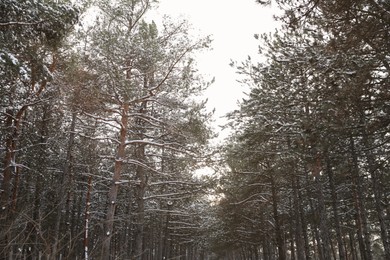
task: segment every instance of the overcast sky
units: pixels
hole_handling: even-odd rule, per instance
[[[205,95],[209,100],[208,104],[209,110],[216,108],[216,124],[224,124],[223,116],[236,108],[237,100],[243,98],[243,88],[236,82],[237,76],[234,69],[229,66],[230,60],[241,61],[245,60],[248,55],[254,56],[257,52],[259,42],[254,39],[254,34],[258,34],[273,31],[275,27],[275,23],[272,17],[275,11],[269,7],[264,7],[255,3],[255,0],[160,0],[158,11],[158,15],[168,15],[173,18],[188,20],[193,27],[204,35],[210,35],[213,40],[212,46],[212,50],[205,52],[197,57],[198,68],[206,80],[215,77],[215,83],[206,91]],[[223,133],[221,137],[225,137],[227,133]]]

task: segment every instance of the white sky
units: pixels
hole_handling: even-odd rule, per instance
[[[209,110],[216,109],[215,116],[217,126],[218,125],[224,124],[223,116],[227,113],[237,108],[237,101],[244,97],[243,93],[244,89],[236,81],[238,77],[235,70],[229,66],[231,60],[240,62],[245,60],[248,55],[255,56],[257,53],[259,41],[254,39],[253,35],[273,31],[276,25],[272,17],[276,10],[269,7],[264,7],[256,3],[255,0],[160,0],[157,11],[158,15],[168,15],[173,18],[181,19],[186,19],[194,28],[199,30],[201,35],[211,35],[212,41],[212,50],[199,54],[196,59],[200,73],[203,74],[206,80],[215,77],[215,83],[211,85],[204,95],[209,99],[208,106]],[[220,139],[226,137],[227,133],[220,133]]]

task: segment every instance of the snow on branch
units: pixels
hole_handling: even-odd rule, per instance
[[[116,139],[108,137],[95,137],[89,136],[83,133],[75,133],[77,134],[81,137],[87,138],[91,140],[99,141],[104,140],[113,141],[111,142],[115,143],[119,144],[120,142]]]
[[[265,202],[269,201],[261,195],[257,194],[254,194],[245,199],[241,201],[234,203],[230,203],[233,205],[238,205],[243,204],[248,202],[252,202],[255,201],[251,199],[258,196],[262,197],[259,199],[261,200],[254,200],[256,201]]]
[[[149,196],[150,197],[145,197],[142,199],[146,200],[158,198],[173,197],[179,197],[177,196],[192,194],[196,192],[196,190],[194,191],[190,190],[192,191],[181,192],[175,193],[162,194]]]
[[[42,20],[41,21],[33,22],[10,22],[0,23],[0,26],[12,26],[17,25],[15,26],[21,25],[23,26],[36,25],[41,23],[45,21]]]
[[[132,141],[127,141],[125,145],[127,146],[128,145],[138,144],[151,145],[157,147],[161,147],[166,148],[170,150],[194,156],[194,154],[189,152],[188,150],[180,149],[174,147],[171,145],[179,145],[176,143],[159,143],[151,141],[145,140],[130,140]]]
[[[193,182],[177,181],[165,181],[163,182],[154,182],[149,184],[149,186],[165,185],[170,184],[179,184],[195,186],[200,184]]]
[[[159,171],[137,160],[131,159],[124,160],[118,159],[116,160],[120,160],[125,163],[136,165],[142,167],[151,171],[158,174],[162,174],[163,173]]]
[[[179,216],[183,216],[187,217],[191,215],[187,213],[187,212],[174,210],[170,210],[156,209],[145,209],[145,212],[152,212],[169,213],[171,215]]]

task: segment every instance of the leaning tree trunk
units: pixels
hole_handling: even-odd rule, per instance
[[[18,186],[12,186],[13,172],[18,175],[18,167],[16,163],[16,153],[18,145],[17,141],[19,137],[23,120],[22,119],[28,108],[39,102],[39,99],[46,88],[48,81],[45,79],[38,83],[34,80],[31,80],[31,92],[26,103],[14,111],[11,109],[7,109],[6,114],[5,126],[9,131],[6,139],[5,148],[5,154],[3,164],[3,176],[0,193],[0,221],[7,225],[6,220],[12,216],[9,215],[11,208],[11,198],[12,188],[15,192],[18,188]],[[53,60],[48,70],[52,74],[56,68],[57,58],[56,53],[53,53]],[[0,243],[4,245],[8,245],[7,238],[0,234]],[[7,258],[7,251],[0,248],[4,258]],[[32,78],[34,78],[34,72],[32,72]],[[17,201],[16,196],[12,200]],[[14,184],[18,185],[17,180]]]

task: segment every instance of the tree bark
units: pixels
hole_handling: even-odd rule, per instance
[[[105,223],[104,224],[104,230],[102,247],[101,260],[107,260],[111,259],[110,254],[110,248],[113,232],[115,211],[117,203],[117,198],[119,186],[119,182],[121,177],[121,173],[123,164],[123,160],[125,159],[125,150],[127,134],[127,130],[129,115],[128,117],[129,104],[126,102],[122,104],[121,113],[121,126],[119,138],[119,142],[117,150],[117,154],[114,165],[114,172],[108,195],[108,205]]]
[[[6,114],[5,127],[9,129],[8,134],[6,141],[5,148],[6,148],[4,160],[3,179],[1,189],[2,190],[0,198],[1,207],[0,210],[0,219],[4,217],[9,209],[10,203],[11,188],[12,174],[12,168],[15,168],[16,172],[16,165],[15,152],[17,148],[17,142],[19,137],[22,119],[27,109],[33,105],[33,102],[29,101],[14,112],[12,109],[7,109]],[[36,100],[37,101],[41,94],[45,89],[47,85],[48,81],[45,79],[39,83],[39,87],[35,92],[36,83],[33,79],[31,83],[32,92],[29,97],[32,101]],[[49,68],[49,72],[53,73],[56,68],[57,60],[57,56],[54,52],[52,56],[53,60]],[[32,78],[34,78],[34,73],[32,73]],[[17,189],[19,187],[13,187],[13,189]]]
[[[18,129],[14,123],[14,114],[12,110],[8,110],[6,112],[5,129],[9,129],[9,133],[6,139],[5,150],[6,148],[5,155],[3,164],[4,166],[3,173],[3,177],[1,189],[1,195],[0,199],[1,203],[1,218],[3,222],[9,210],[10,197],[11,191],[12,171],[13,167],[13,163],[15,160],[16,140],[18,136]]]
[[[351,172],[353,183],[354,190],[353,191],[354,202],[356,213],[355,215],[358,235],[358,239],[360,252],[362,259],[367,260],[371,260],[372,256],[370,243],[370,239],[368,231],[366,215],[363,199],[363,194],[360,174],[359,173],[358,158],[356,153],[354,140],[351,134],[350,136],[350,150],[352,158],[352,165]]]
[[[312,174],[314,177],[314,183],[316,190],[317,194],[317,204],[318,210],[317,214],[320,239],[318,240],[319,244],[319,248],[321,252],[322,257],[325,259],[331,259],[330,238],[328,227],[327,215],[325,201],[323,185],[321,178],[322,159],[319,153],[316,156],[316,160],[313,167]]]
[[[366,130],[364,128],[363,133],[363,141],[365,146],[366,152],[365,156],[367,161],[368,169],[371,176],[373,192],[374,193],[375,209],[379,223],[380,229],[381,238],[385,253],[385,259],[390,259],[390,243],[388,235],[387,230],[390,230],[386,227],[385,216],[385,210],[383,206],[383,195],[382,197],[383,191],[382,182],[379,171],[375,165],[375,158],[370,149],[369,148],[371,143],[370,139]]]
[[[145,212],[144,197],[147,184],[147,180],[145,170],[143,166],[138,165],[136,169],[136,173],[139,183],[137,189],[137,195],[136,199],[137,205],[136,230],[135,237],[135,249],[133,259],[142,260],[143,250],[144,227],[145,217]],[[145,144],[141,144],[137,146],[136,157],[140,162],[145,163]]]
[[[305,258],[305,252],[303,244],[303,236],[301,218],[301,211],[300,213],[301,207],[301,202],[300,198],[298,194],[298,187],[299,177],[294,175],[292,184],[293,188],[294,200],[294,208],[295,228],[295,237],[296,245],[297,259],[300,260],[304,260]]]
[[[303,235],[304,245],[306,260],[310,260],[311,259],[310,254],[310,248],[308,235],[307,228],[308,226],[306,217],[304,213],[303,204],[303,203],[299,204],[298,204],[300,208],[299,212],[300,214],[300,220],[302,227],[302,231]],[[297,193],[299,201],[303,202],[301,188],[301,186],[298,178],[296,184]],[[304,172],[307,172],[305,168]]]
[[[321,240],[321,246],[323,253],[324,260],[325,259],[331,259],[330,238],[328,228],[329,230],[326,211],[325,200],[323,192],[323,185],[318,176],[315,180],[318,194],[319,219],[319,224]]]
[[[58,195],[58,206],[56,218],[55,223],[53,248],[52,249],[54,259],[57,257],[58,246],[58,242],[60,235],[60,231],[62,220],[62,212],[64,209],[67,195],[66,194],[66,190],[69,189],[70,182],[70,178],[72,163],[72,155],[75,136],[75,132],[76,120],[77,113],[73,111],[72,116],[71,123],[69,131],[70,132],[67,146],[67,150],[66,159],[63,172],[61,177]]]
[[[286,255],[282,232],[281,223],[279,216],[278,209],[278,204],[277,191],[276,184],[273,176],[270,177],[271,182],[272,196],[273,215],[275,222],[275,232],[278,250],[279,260],[286,260]]]
[[[92,176],[91,174],[88,178],[88,185],[86,197],[85,215],[84,230],[84,239],[83,243],[84,249],[84,260],[88,260],[89,258],[89,224],[90,218],[89,220],[90,211],[89,213],[90,207],[90,198],[92,187]]]
[[[339,260],[344,260],[345,258],[345,253],[343,241],[341,231],[339,216],[338,207],[337,202],[338,202],[335,184],[334,176],[329,159],[328,155],[326,158],[326,170],[329,180],[330,190],[331,188],[332,205],[336,235],[338,246]]]
[[[373,185],[375,204],[375,209],[377,213],[378,221],[379,221],[381,238],[385,253],[385,259],[390,259],[390,243],[388,233],[387,233],[389,229],[390,228],[386,227],[385,216],[384,210],[382,202],[382,197],[383,191],[379,175],[374,169],[371,173]]]

